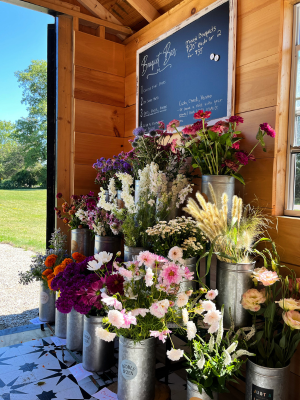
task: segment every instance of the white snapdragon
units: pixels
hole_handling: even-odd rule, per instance
[[[102,188],[100,188],[100,192],[98,193],[99,199],[97,206],[98,207],[103,209],[107,211],[112,211],[115,205],[113,204],[115,203],[107,202],[106,199],[106,194],[104,189]]]

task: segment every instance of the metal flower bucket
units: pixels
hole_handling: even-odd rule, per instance
[[[95,237],[94,254],[97,254],[103,251],[105,251],[111,253],[115,256],[118,251],[121,251],[121,237],[117,236],[111,236],[113,237],[107,236],[102,236],[96,235]]]
[[[67,342],[66,344],[68,349],[72,351],[82,351],[83,345],[83,318],[85,316],[81,314],[74,310],[74,308],[73,308],[70,313],[67,314]]]
[[[201,395],[196,384],[193,383],[188,380],[187,381],[187,400],[193,399],[206,400],[211,400],[211,397],[206,394],[203,389]],[[218,400],[218,393],[214,392],[213,393],[213,400]]]
[[[260,366],[249,360],[247,361],[246,378],[246,391],[245,400],[261,399],[282,400],[288,400],[289,398],[288,384],[289,376],[289,366],[282,368],[269,368]]]
[[[55,292],[52,291],[48,288],[46,288],[44,283],[40,281],[40,289],[39,310],[39,319],[43,322],[54,322],[55,320]]]
[[[209,186],[209,182],[212,186],[216,197],[218,209],[222,208],[221,199],[222,195],[225,191],[228,197],[228,215],[231,216],[232,202],[232,198],[235,193],[235,178],[230,176],[224,175],[202,175],[202,194],[206,194],[208,201],[214,203],[210,193]]]
[[[94,255],[94,238],[93,240],[92,234],[90,230],[86,228],[82,229],[75,229],[71,230],[71,253],[78,252],[88,257]]]
[[[145,251],[146,249],[142,247],[134,247],[126,246],[125,244],[124,249],[124,261],[132,261],[134,256],[138,256],[140,252]]]
[[[59,312],[57,308],[56,307],[55,314],[55,335],[60,338],[65,339],[66,339],[67,335],[67,314]],[[56,301],[59,297],[59,292],[56,292]]]
[[[197,282],[194,280],[197,280],[196,266],[197,262],[197,257],[191,257],[193,258],[184,259],[184,265],[187,266],[190,272],[194,272],[194,277],[192,281],[185,281],[180,284],[180,292],[184,292],[187,291],[191,289],[194,291],[197,289]]]
[[[231,309],[231,314],[236,328],[251,326],[251,316],[247,310],[245,310],[241,304],[242,296],[247,290],[253,287],[253,283],[251,277],[254,268],[255,262],[246,264],[237,264],[229,263],[217,260],[217,280],[216,287],[218,290],[218,295],[216,298],[217,308],[220,309],[224,305],[224,328],[230,328],[231,323],[230,319],[229,308]]]
[[[155,345],[156,343],[155,338],[151,338],[135,343],[133,340],[120,337],[119,346],[118,377],[118,393],[117,391],[118,400],[154,400],[155,394],[155,368],[156,360]]]
[[[90,317],[84,316],[83,344],[83,366],[87,371],[96,372],[101,372],[105,371],[113,366],[115,362],[114,357],[114,341],[110,342],[107,342],[99,338],[96,334],[96,329],[102,327],[102,323],[103,317],[99,317],[93,316]]]

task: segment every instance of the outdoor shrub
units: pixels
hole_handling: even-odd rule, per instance
[[[14,182],[15,182],[16,186],[23,187],[31,187],[35,185],[37,185],[37,180],[33,171],[26,170],[22,170],[17,173],[10,179]]]
[[[0,189],[4,189],[6,190],[13,189],[17,188],[17,186],[16,182],[13,181],[9,179],[5,180],[3,180],[0,184]]]

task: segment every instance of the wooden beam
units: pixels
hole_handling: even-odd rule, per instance
[[[141,14],[149,23],[153,21],[158,18],[161,14],[147,1],[149,0],[127,0],[127,2]]]
[[[96,0],[79,0],[77,1],[94,15],[101,19],[120,25],[124,25],[113,15],[101,4]]]
[[[51,0],[29,0],[27,1],[22,1],[22,3],[29,3],[34,4],[41,7],[62,13],[68,15],[79,18],[79,20],[84,20],[93,23],[98,26],[100,25],[106,27],[109,33],[118,34],[122,34],[128,36],[134,32],[128,27],[100,19],[92,16],[81,13],[72,9],[67,8],[63,5],[56,4],[57,0],[55,3]],[[64,2],[59,2],[62,3]]]
[[[104,26],[100,26],[97,28],[96,35],[99,37],[105,39],[105,28]]]

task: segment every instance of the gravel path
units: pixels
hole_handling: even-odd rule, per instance
[[[28,270],[31,262],[31,258],[35,253],[20,248],[16,248],[9,245],[0,243],[0,329],[20,326],[30,324],[29,320],[37,316],[38,316],[39,294],[39,282],[34,281],[34,282],[28,285],[23,285],[19,284],[19,277],[18,272]]]

